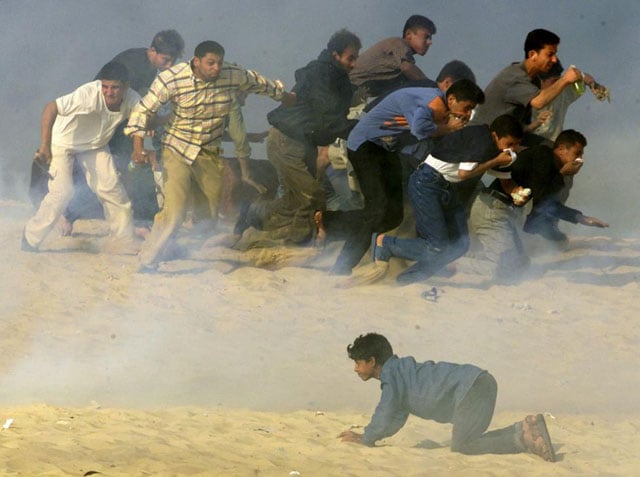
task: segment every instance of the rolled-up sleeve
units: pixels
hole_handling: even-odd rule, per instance
[[[131,114],[127,125],[124,130],[125,135],[129,136],[136,135],[141,136],[145,134],[148,128],[148,124],[150,119],[162,106],[170,100],[170,90],[160,74],[154,81],[150,87],[147,93],[135,106]]]

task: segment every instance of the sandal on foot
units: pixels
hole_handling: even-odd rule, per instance
[[[555,455],[544,417],[542,414],[528,415],[522,423],[523,427],[523,434],[522,438],[528,452],[532,453],[539,456],[545,460],[551,462],[555,462]]]

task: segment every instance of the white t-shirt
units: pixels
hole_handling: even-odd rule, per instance
[[[69,148],[79,151],[83,151],[95,149],[105,146],[113,135],[117,127],[124,119],[128,118],[135,104],[140,100],[140,96],[130,88],[126,91],[119,111],[110,111],[107,106],[101,88],[101,80],[95,80],[79,87],[71,93],[56,99],[58,114],[54,123],[52,133],[52,145]]]
[[[471,171],[475,169],[479,163],[473,162],[449,163],[438,159],[429,154],[424,162],[440,173],[448,182],[455,183],[463,181],[458,174],[458,170]]]

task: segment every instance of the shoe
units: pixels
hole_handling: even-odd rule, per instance
[[[528,452],[538,455],[546,461],[551,462],[555,462],[555,455],[544,417],[541,413],[536,415],[528,415],[522,422],[522,430],[523,428],[522,440]]]
[[[30,244],[29,243],[26,238],[25,232],[24,229],[22,234],[21,241],[21,250],[25,252],[34,253],[38,253],[39,251],[38,247],[35,247]]]

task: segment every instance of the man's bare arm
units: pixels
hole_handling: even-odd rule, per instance
[[[547,88],[541,89],[538,95],[533,98],[530,102],[531,107],[535,109],[541,109],[554,99],[568,86],[577,81],[582,79],[582,73],[575,67],[568,68],[560,79]]]
[[[52,154],[51,150],[52,130],[54,122],[58,115],[57,103],[54,100],[46,105],[43,111],[41,119],[41,143],[35,157],[42,163],[50,163]]]

